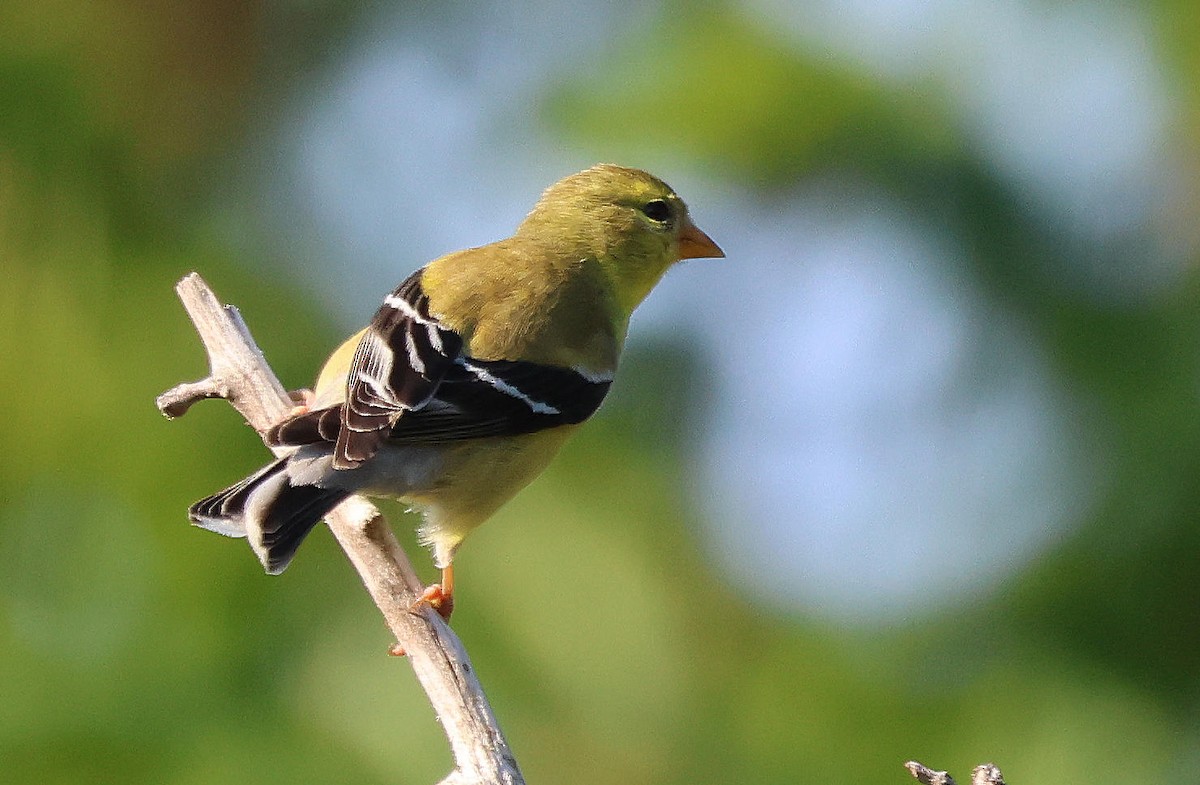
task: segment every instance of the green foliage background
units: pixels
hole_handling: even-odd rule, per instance
[[[590,78],[547,78],[534,106],[552,137],[610,159],[657,148],[769,198],[833,168],[854,171],[946,227],[973,250],[968,274],[1033,330],[1063,383],[1095,404],[1092,427],[1115,479],[1088,520],[989,597],[941,616],[853,630],[755,608],[711,570],[697,544],[680,454],[685,429],[668,394],[703,370],[685,346],[649,346],[631,358],[619,395],[548,473],[474,537],[460,559],[463,581],[456,620],[530,782],[905,782],[900,763],[913,757],[960,772],[994,758],[1013,782],[1186,782],[1200,749],[1200,427],[1199,260],[1171,290],[1135,304],[1098,302],[1056,286],[1046,269],[1085,251],[999,181],[948,115],[940,86],[883,84],[850,64],[785,45],[725,3],[668,3],[637,40],[615,41]],[[334,65],[367,11],[357,3],[311,3],[289,11],[269,4],[99,1],[6,4],[0,10],[0,403],[5,423],[0,476],[0,781],[17,783],[434,782],[449,769],[449,752],[404,662],[384,657],[389,639],[344,559],[320,532],[282,580],[260,575],[244,548],[188,529],[184,507],[259,461],[264,452],[227,407],[201,404],[181,423],[166,423],[151,405],[158,391],[203,374],[204,358],[171,290],[179,276],[196,268],[242,310],[282,379],[304,380],[338,331],[323,305],[273,272],[269,238],[257,259],[227,242],[228,216],[248,204],[231,170],[279,121],[282,101]],[[1196,219],[1200,127],[1200,10],[1181,0],[1144,4],[1154,49],[1170,68],[1183,181],[1177,213]],[[1119,253],[1146,253],[1155,228],[1146,227]]]

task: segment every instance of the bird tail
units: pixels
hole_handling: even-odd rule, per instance
[[[279,574],[288,566],[304,538],[319,521],[350,494],[346,490],[322,488],[310,485],[293,485],[287,470],[287,458],[281,458],[232,486],[197,502],[189,508],[189,517],[195,525],[229,537],[246,537],[268,574]]]

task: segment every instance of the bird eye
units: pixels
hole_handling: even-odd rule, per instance
[[[647,203],[642,209],[643,213],[652,220],[659,222],[665,222],[670,218],[671,212],[669,205],[663,200],[659,199],[655,199]]]

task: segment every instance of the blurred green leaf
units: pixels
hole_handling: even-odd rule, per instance
[[[732,5],[672,3],[580,76],[543,75],[541,113],[561,140],[611,159],[692,159],[773,204],[807,181],[857,179],[883,189],[966,252],[966,274],[1036,336],[1059,380],[1080,402],[1079,423],[1109,477],[1106,494],[1070,534],[993,597],[937,619],[897,619],[890,629],[850,630],[757,609],[715,573],[696,535],[687,453],[707,399],[702,362],[682,341],[645,344],[628,355],[612,399],[548,472],[472,538],[460,557],[461,605],[455,620],[531,782],[902,782],[908,757],[949,765],[995,758],[1013,782],[1158,781],[1181,777],[1194,742],[1200,591],[1197,568],[1200,450],[1197,266],[1173,287],[1138,302],[1111,302],[1065,286],[1059,271],[1101,255],[1138,260],[1151,251],[1152,226],[1100,247],[1076,237],[1002,181],[965,138],[941,86],[920,79],[887,81],[841,55],[805,48]],[[210,403],[169,424],[152,407],[157,392],[205,373],[205,359],[171,289],[192,268],[242,311],[285,384],[305,385],[337,338],[321,305],[223,240],[220,215],[247,209],[237,182],[248,147],[276,144],[301,76],[325,79],[352,31],[375,33],[366,4],[318,3],[287,9],[235,4],[15,3],[0,13],[0,409],[6,416],[0,494],[0,768],[6,783],[434,782],[450,765],[441,731],[403,662],[386,657],[387,633],[327,532],[318,530],[285,578],[264,577],[246,546],[187,526],[186,505],[263,463],[267,452],[227,406]],[[1190,5],[1165,1],[1145,8],[1179,93],[1179,146],[1193,151],[1198,134],[1194,33],[1200,14]],[[394,525],[412,549],[412,519],[395,513]]]

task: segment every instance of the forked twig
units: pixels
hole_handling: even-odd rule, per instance
[[[909,761],[905,765],[914,778],[924,785],[956,785],[955,780],[945,771],[936,771],[916,761]],[[1005,785],[1000,769],[993,764],[988,763],[977,766],[972,772],[971,785]]]
[[[368,500],[353,495],[326,517],[330,529],[349,558],[412,667],[449,739],[457,767],[440,785],[521,785],[524,781],[460,640],[434,611],[426,606],[412,610],[424,587],[382,515]],[[191,272],[175,288],[203,342],[210,361],[210,375],[201,381],[181,384],[162,394],[156,402],[160,411],[168,417],[182,416],[198,399],[224,398],[261,434],[291,409],[292,401],[267,364],[235,307],[222,305],[199,275]]]

